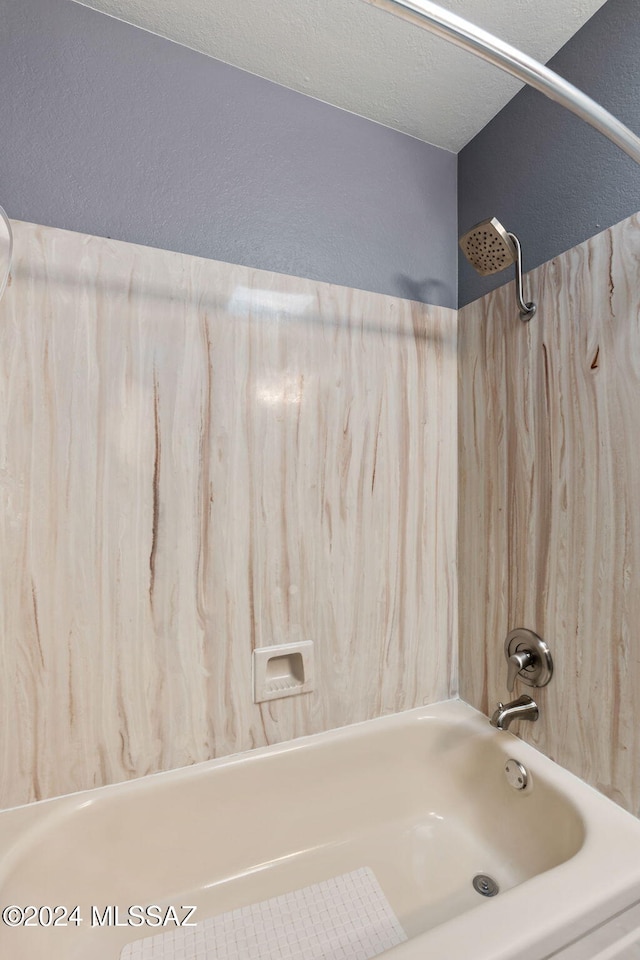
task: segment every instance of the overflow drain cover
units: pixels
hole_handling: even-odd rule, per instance
[[[486,897],[493,897],[499,893],[499,885],[493,878],[487,875],[479,874],[474,877],[472,882],[475,890],[482,895]]]

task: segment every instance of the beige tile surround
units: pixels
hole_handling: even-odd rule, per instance
[[[377,295],[16,221],[13,279],[0,306],[0,539],[2,579],[0,701],[0,807],[143,775],[431,702],[455,694],[457,677],[456,502],[456,312]],[[251,699],[251,654],[253,647],[303,639],[316,641],[316,691],[255,707]]]
[[[456,312],[20,222],[15,224],[16,256],[12,282],[0,306],[0,543],[3,559],[0,695],[1,807],[129,778],[407,708],[448,696],[456,691]],[[556,673],[552,686],[538,693],[542,719],[515,731],[634,813],[640,813],[640,392],[640,218],[633,217],[537,269],[528,278],[540,308],[532,324],[519,323],[510,284],[461,310],[458,354],[460,655],[461,697],[485,711],[506,694],[502,643],[509,628],[525,624],[545,636],[555,653]],[[251,700],[251,651],[254,646],[314,638],[319,672],[315,693],[256,707]]]
[[[462,698],[486,712],[507,695],[503,643],[508,629],[524,625],[538,631],[551,645],[557,670],[550,686],[535,693],[542,712],[538,724],[521,723],[513,730],[635,814],[640,814],[640,216],[633,216],[530,273],[529,293],[538,303],[538,315],[527,325],[518,320],[511,283],[459,311],[459,505],[460,669]]]

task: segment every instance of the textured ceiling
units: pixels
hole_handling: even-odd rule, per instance
[[[501,109],[521,86],[517,81],[463,51],[360,0],[133,0],[93,0],[85,4],[263,77],[457,153]],[[602,4],[605,0],[442,0],[445,7],[487,29],[545,63]]]

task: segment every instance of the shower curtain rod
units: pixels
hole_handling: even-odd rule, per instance
[[[514,47],[468,21],[444,9],[430,0],[365,0],[370,4],[421,27],[485,60],[521,80],[563,106],[595,128],[640,165],[640,138],[610,113],[573,85],[542,64]]]

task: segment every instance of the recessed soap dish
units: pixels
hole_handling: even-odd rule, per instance
[[[312,640],[297,643],[276,645],[258,648],[253,651],[253,676],[254,702],[257,703],[310,692],[314,685],[314,652]]]

